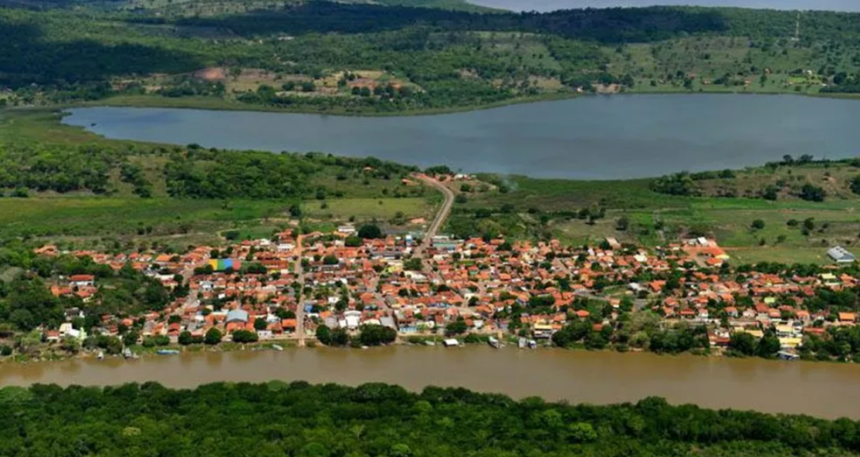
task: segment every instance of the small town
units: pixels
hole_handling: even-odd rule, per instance
[[[609,237],[597,246],[564,247],[557,241],[538,243],[477,238],[460,240],[438,235],[426,240],[410,235],[384,235],[377,226],[341,225],[334,233],[301,233],[290,227],[269,239],[242,240],[222,247],[199,246],[184,253],[140,252],[115,255],[90,251],[61,252],[52,244],[37,249],[38,256],[89,258],[116,271],[128,267],[157,280],[168,290],[186,289],[163,309],[138,315],[99,315],[94,333],[123,340],[127,345],[162,346],[161,354],[177,353],[167,346],[222,342],[286,344],[302,346],[321,344],[363,346],[399,343],[457,346],[465,342],[530,347],[549,345],[594,349],[641,350],[722,354],[728,351],[794,360],[827,342],[828,329],[852,328],[858,321],[853,301],[845,302],[839,295],[858,286],[858,279],[841,266],[854,264],[853,255],[843,249],[830,249],[833,266],[730,268],[728,255],[712,239],[696,238],[650,250],[622,244]],[[98,275],[77,274],[58,278],[49,287],[55,297],[79,297],[82,307],[66,309],[66,321],[56,328],[41,328],[45,342],[58,343],[72,339],[84,343],[90,335],[80,326],[93,300],[97,300],[101,286]]]

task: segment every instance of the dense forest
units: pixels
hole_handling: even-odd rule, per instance
[[[288,2],[276,8],[212,15],[163,14],[157,9],[88,8],[31,10],[0,8],[0,99],[0,107],[76,102],[116,96],[205,97],[280,109],[327,112],[381,112],[433,110],[494,104],[514,99],[564,95],[611,85],[617,90],[737,91],[857,93],[860,77],[860,21],[854,13],[804,12],[800,37],[794,37],[797,16],[791,12],[730,9],[657,7],[633,9],[594,9],[536,13],[488,13],[402,6],[397,1],[390,6],[312,2]],[[198,79],[193,72],[214,66],[227,71],[216,81]],[[262,80],[247,75],[247,70],[271,72],[274,77]],[[358,86],[346,77],[364,71]],[[291,89],[296,84],[312,83],[310,91]]]
[[[758,456],[853,455],[860,449],[860,423],[846,419],[831,421],[802,416],[787,416],[727,410],[713,411],[690,405],[672,406],[661,398],[648,398],[633,404],[600,406],[547,403],[537,398],[516,401],[501,395],[479,394],[463,389],[426,388],[422,393],[411,393],[400,387],[370,383],[357,387],[273,382],[266,384],[208,384],[192,390],[172,390],[155,383],[99,388],[36,385],[28,389],[8,387],[0,392],[0,454],[14,456],[72,455],[271,456],[357,457],[368,456],[471,456],[492,457],[591,455],[595,456],[742,455]]]

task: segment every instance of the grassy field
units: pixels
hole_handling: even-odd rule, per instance
[[[544,180],[521,177],[481,177],[486,180],[510,189],[506,194],[496,190],[471,195],[468,202],[457,206],[457,224],[463,225],[466,214],[488,207],[498,211],[506,204],[515,214],[495,214],[495,225],[479,218],[478,223],[499,232],[524,237],[550,235],[570,244],[596,243],[607,237],[644,246],[658,246],[690,236],[713,236],[722,245],[732,250],[738,262],[769,260],[790,262],[827,262],[824,253],[829,246],[842,245],[851,248],[860,244],[860,197],[847,190],[847,181],[857,173],[853,167],[840,163],[827,168],[810,166],[782,168],[777,172],[765,169],[754,169],[738,172],[736,179],[724,181],[738,188],[751,187],[790,176],[796,178],[795,183],[806,182],[823,183],[831,196],[824,202],[803,201],[784,190],[778,201],[741,197],[681,197],[656,193],[649,188],[649,180],[611,181],[580,181]],[[576,216],[581,209],[604,210],[604,217],[590,222]],[[630,221],[627,230],[618,230],[617,223],[622,217]],[[764,228],[753,229],[753,221],[764,221]],[[811,219],[813,229],[803,230],[806,219]]]
[[[217,242],[219,232],[230,229],[258,227],[263,221],[280,221],[283,226],[290,218],[285,214],[290,202],[262,201],[246,201],[182,200],[162,198],[145,199],[133,198],[68,197],[64,198],[54,198],[0,199],[0,238],[14,237],[37,238],[48,240],[73,240],[80,243],[111,247],[114,243],[133,244],[146,240],[184,244],[200,242]]]
[[[352,199],[333,200],[324,202],[316,201],[305,202],[302,206],[304,214],[314,219],[339,220],[348,220],[351,216],[358,221],[381,220],[388,220],[393,218],[399,213],[403,214],[404,218],[408,220],[414,218],[430,218],[434,212],[435,208],[427,199],[421,198],[354,198]]]

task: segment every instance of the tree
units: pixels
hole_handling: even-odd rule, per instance
[[[379,325],[371,324],[362,326],[360,331],[359,340],[362,345],[369,346],[375,346],[392,343],[396,340],[397,333],[394,329]]]
[[[336,328],[331,331],[331,335],[329,345],[332,346],[341,347],[345,346],[349,344],[349,336],[346,329],[340,328]]]
[[[351,236],[346,238],[345,242],[345,246],[350,247],[360,247],[363,243],[361,238],[356,236]]]
[[[258,341],[259,337],[255,332],[247,330],[238,330],[232,333],[232,341],[238,343],[253,343]]]
[[[562,347],[567,347],[571,344],[580,341],[588,335],[592,330],[591,324],[587,321],[583,320],[577,320],[571,323],[570,323],[561,330],[556,332],[552,336],[552,341],[555,346]]]
[[[765,228],[765,223],[762,219],[757,219],[753,221],[751,225],[752,229],[757,230],[761,230]]]
[[[455,321],[446,325],[445,330],[445,335],[449,337],[465,333],[469,329],[464,319],[461,317]]]
[[[331,329],[327,326],[322,324],[317,327],[315,334],[317,340],[321,343],[327,346],[331,344]]]
[[[736,332],[731,335],[728,347],[734,354],[745,356],[750,356],[754,355],[757,346],[755,338],[752,334],[744,332]]]
[[[627,231],[629,227],[630,223],[629,219],[627,216],[623,216],[617,220],[616,225],[616,230],[621,231]]]
[[[187,331],[184,331],[179,334],[178,341],[180,345],[189,345],[193,343],[193,338],[191,332]]]
[[[772,358],[776,356],[779,351],[781,346],[778,338],[772,331],[768,331],[758,343],[756,350],[756,355],[765,358]]]
[[[598,436],[592,425],[584,422],[577,422],[575,423],[571,423],[568,427],[568,431],[571,441],[578,443],[585,443],[597,440]]]
[[[122,338],[124,346],[131,346],[137,344],[140,337],[139,333],[134,330],[128,331]]]
[[[220,343],[222,339],[222,333],[218,329],[213,327],[208,330],[205,335],[204,340],[205,344],[210,345],[215,345]]]
[[[383,237],[382,231],[377,225],[373,224],[367,224],[361,226],[358,231],[358,237],[362,239],[378,239]]]
[[[258,331],[266,330],[268,328],[268,324],[266,320],[264,319],[258,318],[254,320],[254,329]]]

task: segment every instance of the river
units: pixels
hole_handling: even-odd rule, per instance
[[[35,383],[55,383],[61,385],[112,385],[129,382],[157,381],[169,387],[186,388],[217,381],[245,381],[252,382],[305,380],[314,383],[333,383],[356,385],[367,382],[386,382],[417,390],[429,385],[461,387],[483,392],[502,393],[516,398],[539,396],[549,400],[566,400],[572,403],[602,404],[635,401],[648,396],[661,396],[673,403],[692,403],[711,408],[751,409],[766,412],[800,413],[829,418],[846,417],[860,419],[860,366],[851,364],[790,362],[686,356],[672,357],[645,353],[627,354],[546,349],[530,351],[505,348],[497,351],[483,345],[455,349],[398,346],[365,350],[333,349],[288,349],[283,352],[272,351],[186,354],[179,356],[152,357],[129,361],[114,359],[99,361],[91,359],[29,364],[0,364],[0,386],[25,386]]]
[[[641,7],[659,5],[681,5],[719,7],[735,7],[792,10],[819,10],[860,12],[860,3],[856,0],[467,0],[471,4],[515,11],[533,11],[544,12],[565,9],[583,8],[634,7]]]
[[[860,129],[855,127],[860,116],[860,102],[854,100],[783,96],[691,94],[687,95],[625,95],[584,97],[575,99],[515,105],[486,110],[428,116],[386,117],[350,117],[309,114],[146,108],[105,107],[72,109],[63,122],[87,129],[110,138],[181,144],[197,143],[207,147],[305,152],[318,151],[345,156],[371,156],[418,166],[445,165],[468,172],[514,173],[546,178],[609,179],[648,177],[679,171],[698,171],[755,166],[781,159],[784,154],[842,158],[860,154]]]

